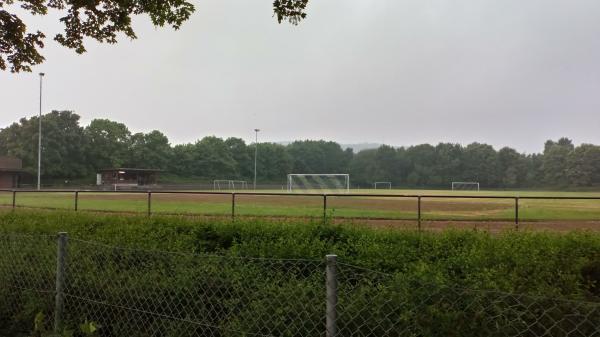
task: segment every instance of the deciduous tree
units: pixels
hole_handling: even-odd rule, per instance
[[[88,173],[90,166],[86,159],[87,142],[83,130],[79,125],[79,116],[69,111],[54,111],[42,116],[43,131],[42,136],[42,176],[52,178],[69,178],[81,177]],[[29,172],[33,174],[37,172],[38,126],[40,119],[36,116],[29,118],[23,118],[19,121],[0,131],[0,154],[15,156],[23,160],[24,168]]]
[[[54,40],[80,54],[86,51],[84,40],[91,39],[106,43],[117,43],[119,34],[131,39],[137,38],[132,23],[133,16],[142,15],[149,17],[155,26],[169,26],[178,30],[184,22],[189,19],[196,7],[188,0],[95,0],[91,1],[81,0],[0,0],[0,70],[9,69],[13,72],[30,71],[32,66],[42,63],[44,58],[40,51],[44,46],[45,32],[29,30],[24,18],[18,14],[16,6],[32,15],[44,16],[51,10],[60,12],[62,16],[60,20],[64,27],[63,31],[54,36]],[[279,22],[287,21],[293,24],[297,24],[306,17],[307,0],[275,0],[273,4],[274,14]]]
[[[99,169],[120,167],[130,161],[131,133],[126,125],[106,119],[94,119],[85,129],[86,140],[89,146],[88,153],[89,161],[95,169]]]

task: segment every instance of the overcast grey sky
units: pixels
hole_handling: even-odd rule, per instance
[[[89,52],[80,56],[48,39],[44,53],[48,61],[29,74],[0,73],[1,128],[21,117],[37,114],[37,71],[46,72],[44,111],[68,109],[80,114],[84,125],[94,118],[108,118],[126,123],[134,131],[162,130],[174,143],[191,142],[207,135],[234,136],[252,140],[254,127],[262,128],[261,139],[265,141],[304,139],[327,139],[344,143],[377,142],[398,145],[445,142],[486,142],[498,147],[507,145],[526,152],[540,152],[546,139],[569,136],[577,143],[600,143],[600,0],[311,0],[308,18],[300,26],[278,25],[272,16],[271,0],[204,0],[196,2],[197,11],[180,31],[154,28],[146,19],[135,20],[139,40],[122,39],[118,45],[87,44]],[[55,16],[30,21],[52,33],[61,28]]]

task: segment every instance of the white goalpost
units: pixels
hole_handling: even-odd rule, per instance
[[[479,182],[452,182],[452,191],[462,190],[471,191],[479,191],[480,187]]]
[[[376,189],[387,189],[391,190],[392,188],[392,183],[388,181],[386,182],[374,182],[373,186],[375,190]]]
[[[228,190],[233,190],[248,189],[248,185],[247,181],[241,180],[213,180],[213,190],[217,191]]]
[[[312,192],[316,191],[321,192],[325,191],[349,193],[350,189],[350,181],[349,174],[288,174],[287,179],[287,192]]]

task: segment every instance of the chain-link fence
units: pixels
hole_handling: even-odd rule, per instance
[[[23,330],[24,326],[30,329],[33,327],[33,318],[38,313],[44,313],[48,318],[52,316],[54,301],[57,248],[56,236],[0,235],[0,336],[13,336],[16,331]]]
[[[212,337],[239,336],[307,337],[314,336],[340,337],[429,336],[600,336],[600,304],[548,297],[469,289],[411,279],[402,273],[387,274],[343,263],[331,254],[322,260],[247,258],[196,255],[122,248],[70,238],[63,234],[57,237],[8,235],[0,236],[0,337],[31,331],[36,313],[45,313],[47,330],[76,329],[83,322],[94,322],[99,325],[98,336],[208,336]]]
[[[570,300],[551,297],[464,288],[409,279],[400,273],[392,275],[341,263],[338,264],[339,302],[337,307],[339,336],[454,336],[458,337],[473,336],[532,336],[564,337],[571,336],[600,336],[600,303]]]

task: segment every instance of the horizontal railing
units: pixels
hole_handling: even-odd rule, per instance
[[[111,190],[75,189],[45,189],[41,190],[33,189],[0,189],[0,192],[35,193],[82,193],[135,194],[145,194],[149,193],[158,194],[184,194],[207,195],[255,195],[278,196],[311,196],[316,197],[320,196],[343,197],[370,197],[409,198],[444,198],[467,199],[537,199],[541,200],[545,199],[556,200],[600,200],[600,196],[538,196],[486,195],[460,195],[438,194],[395,194],[389,193],[385,194],[371,193],[309,193],[287,192],[256,192],[210,191],[163,190],[119,190],[115,191]]]
[[[422,203],[423,199],[475,199],[514,200],[514,224],[518,227],[520,221],[519,212],[519,200],[600,200],[600,196],[596,197],[592,196],[526,196],[472,195],[451,195],[421,194],[387,194],[349,193],[306,193],[284,192],[251,192],[201,191],[157,190],[120,190],[116,191],[104,190],[60,189],[39,190],[31,189],[0,189],[0,192],[8,193],[12,193],[12,209],[17,208],[16,197],[18,193],[72,193],[74,196],[74,210],[79,211],[79,194],[139,194],[147,196],[147,215],[152,215],[152,195],[184,194],[187,195],[214,195],[231,196],[231,211],[230,215],[233,220],[236,216],[236,196],[275,196],[298,197],[317,197],[322,198],[323,217],[327,218],[328,204],[327,202],[329,197],[342,198],[393,198],[414,199],[417,201],[415,222],[416,220],[420,230],[423,219],[422,214]],[[44,207],[27,206],[33,208],[42,208]],[[461,221],[469,221],[466,219],[461,219]]]

